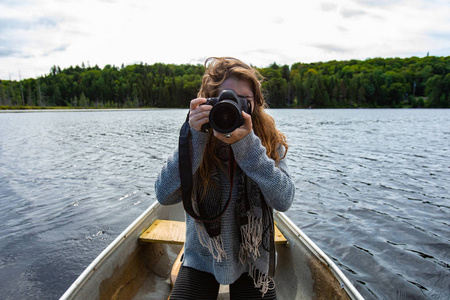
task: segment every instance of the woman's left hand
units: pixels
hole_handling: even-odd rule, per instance
[[[251,116],[243,111],[242,110],[242,114],[244,121],[244,125],[236,129],[236,130],[229,134],[224,134],[214,131],[214,136],[219,139],[228,144],[232,144],[240,140],[249,134],[252,130],[252,121]]]

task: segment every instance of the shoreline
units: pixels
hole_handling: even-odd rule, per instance
[[[35,108],[37,107],[29,108],[16,108],[10,107],[12,108],[0,108],[0,113],[21,113],[44,112],[53,112],[51,111],[58,112],[98,112],[105,111],[103,112],[112,111],[138,111],[155,110],[170,109],[168,108],[73,108],[55,107]]]
[[[144,111],[163,110],[167,110],[184,109],[188,110],[190,108],[97,108],[77,109],[53,108],[31,109],[17,109],[11,108],[9,109],[0,109],[0,114],[5,113],[28,113],[61,112],[104,112],[127,111]],[[399,108],[393,107],[365,108],[367,107],[348,108],[342,107],[344,108],[270,108],[269,106],[268,110],[329,110],[449,110],[449,108],[426,108],[420,107],[416,108],[410,107]]]

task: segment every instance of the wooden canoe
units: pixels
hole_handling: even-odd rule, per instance
[[[176,241],[172,243],[154,242],[146,242],[138,238],[157,220],[165,220],[184,221],[184,211],[181,204],[170,206],[163,206],[155,202],[100,254],[75,281],[60,299],[168,299],[171,290],[170,279],[170,274],[175,261],[182,248],[182,242]],[[287,241],[277,243],[277,263],[275,279],[278,299],[327,299],[364,299],[347,278],[323,251],[322,251],[283,213],[275,212],[274,218],[278,228]]]

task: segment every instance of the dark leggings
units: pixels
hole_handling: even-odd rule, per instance
[[[200,271],[192,268],[181,266],[175,285],[170,296],[170,300],[188,300],[192,299],[199,300],[210,300],[217,299],[219,288],[219,284],[213,275],[209,273]],[[241,277],[229,286],[230,296],[230,300],[237,300],[241,299],[245,300],[256,299],[263,299],[268,300],[276,299],[275,289],[273,287],[273,283],[271,283],[271,289],[265,294],[263,298],[259,288],[254,287],[253,279],[245,272]]]

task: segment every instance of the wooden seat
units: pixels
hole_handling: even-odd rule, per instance
[[[166,220],[160,220],[158,219],[146,230],[143,232],[139,238],[139,241],[144,242],[150,242],[163,243],[183,245],[185,241],[185,236],[186,226],[185,222],[180,221]],[[275,224],[275,231],[274,236],[275,240],[275,244],[287,244],[287,240]]]
[[[139,238],[140,241],[145,242],[152,242],[174,244],[183,245],[185,241],[185,236],[186,226],[185,222],[169,220],[162,220],[156,219],[152,225],[143,232]]]
[[[288,242],[284,235],[282,233],[278,228],[275,222],[274,227],[274,234],[275,244],[288,244]]]

